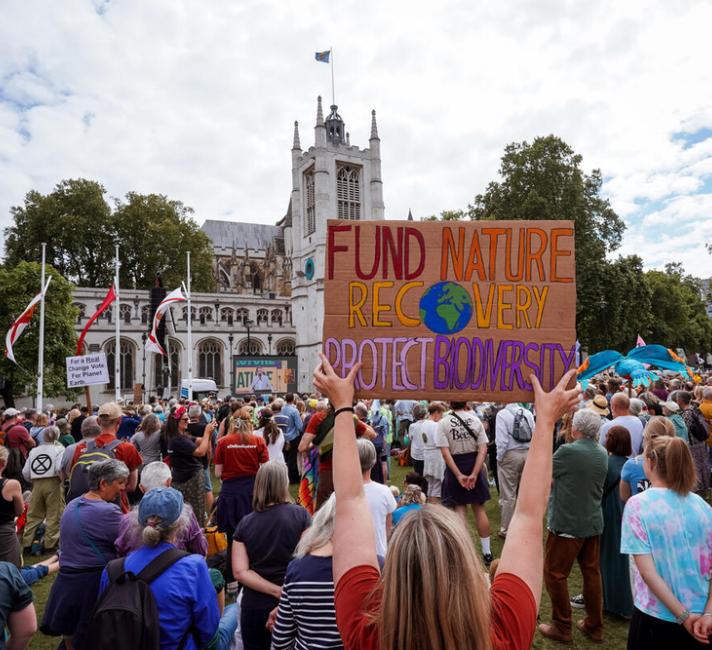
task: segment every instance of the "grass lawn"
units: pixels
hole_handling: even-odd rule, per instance
[[[628,626],[627,622],[615,617],[605,616],[605,647],[615,650],[624,649],[626,645]],[[603,646],[591,642],[574,628],[573,644],[566,646],[545,639],[537,632],[534,639],[533,648],[538,650],[572,648],[599,648]],[[496,499],[496,490],[492,488],[493,499],[488,502],[487,507],[492,533],[492,545],[493,555],[498,558],[501,553],[502,543],[496,536],[496,532],[499,528],[499,510]],[[54,577],[50,576],[36,583],[33,587],[38,620],[41,621],[42,614]],[[30,649],[47,650],[56,648],[60,639],[45,636],[38,632],[30,644]],[[582,581],[578,566],[576,565],[569,579],[570,595],[581,593]],[[540,622],[550,622],[550,602],[544,590],[540,610]],[[394,483],[402,488],[403,479],[408,470],[394,466]],[[477,539],[471,512],[469,512],[469,522],[472,535]],[[583,610],[574,610],[574,619],[583,618],[584,614]],[[219,485],[214,481],[216,495]]]

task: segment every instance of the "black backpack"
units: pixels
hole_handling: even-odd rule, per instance
[[[126,572],[124,567],[125,557],[110,561],[106,568],[109,580],[109,584],[98,600],[89,623],[88,638],[93,639],[91,647],[95,650],[115,650],[119,648],[130,648],[134,650],[160,650],[160,625],[157,605],[149,584],[181,558],[190,554],[175,548],[171,548],[154,559],[137,575],[132,572]],[[179,650],[184,647],[191,630],[189,630],[179,645]]]
[[[519,443],[529,443],[532,439],[532,429],[530,424],[524,413],[524,409],[520,408],[514,418],[512,436],[515,441]]]
[[[88,470],[91,465],[97,462],[115,458],[115,450],[121,444],[122,440],[117,439],[112,441],[107,445],[103,447],[98,447],[94,440],[89,440],[85,448],[80,455],[71,470],[69,480],[69,488],[67,496],[67,503],[87,492],[89,488],[88,474]]]
[[[689,428],[689,433],[692,438],[699,442],[705,442],[709,436],[709,432],[706,425],[706,421],[698,407],[692,407],[693,419],[692,424]]]

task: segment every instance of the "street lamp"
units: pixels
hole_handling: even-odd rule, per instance
[[[268,343],[269,348],[268,346],[269,355],[271,355],[271,348],[273,337],[271,333],[269,333],[267,337]]]
[[[138,314],[139,306],[140,302],[138,297],[136,297],[133,301],[133,302],[135,309],[135,316],[138,320]]]
[[[146,402],[145,395],[146,371],[146,348],[147,334],[145,331],[142,333],[143,353],[142,380],[142,400],[144,404]]]
[[[231,367],[231,394],[234,394],[235,386],[235,365],[233,357],[233,342],[234,338],[231,332],[228,337],[229,345],[229,356]]]
[[[254,324],[249,318],[245,318],[244,323],[247,333],[247,354],[250,355],[251,351],[250,327]]]
[[[219,318],[219,308],[220,304],[218,300],[216,300],[214,304],[215,310],[215,315],[216,313],[215,320],[216,324],[218,324],[220,319]]]

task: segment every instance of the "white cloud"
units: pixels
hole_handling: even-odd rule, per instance
[[[330,68],[313,60],[313,52],[334,45],[336,94],[352,143],[367,147],[371,108],[376,108],[382,142],[384,192],[388,216],[403,217],[411,207],[417,217],[465,205],[496,176],[503,146],[552,132],[564,138],[584,159],[585,168],[601,167],[613,206],[629,221],[624,250],[633,250],[653,266],[666,254],[659,246],[667,228],[678,238],[710,236],[672,215],[686,209],[684,199],[704,190],[712,172],[712,138],[687,148],[675,135],[712,127],[708,26],[712,22],[712,5],[693,1],[571,3],[562,0],[530,0],[513,3],[345,1],[326,11],[323,1],[69,0],[63,3],[18,0],[4,4],[0,23],[0,226],[8,225],[10,206],[20,203],[27,190],[49,191],[58,180],[75,176],[99,179],[115,197],[130,191],[161,192],[195,207],[197,219],[220,217],[272,223],[283,215],[289,197],[292,121],[298,118],[304,147],[311,145],[317,93],[330,102]],[[703,255],[687,268],[698,273],[712,274],[712,256]],[[712,218],[709,201],[690,198],[699,218]],[[647,203],[664,203],[644,218]]]

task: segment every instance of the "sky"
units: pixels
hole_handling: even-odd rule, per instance
[[[578,2],[574,0],[489,1],[343,0],[339,2],[230,0],[0,0],[0,228],[11,223],[10,211],[32,188],[46,194],[62,179],[82,177],[102,182],[109,197],[121,197],[130,191],[164,194],[194,208],[197,222],[213,219],[274,223],[285,214],[291,186],[291,150],[294,119],[299,121],[303,148],[312,144],[318,94],[331,104],[330,66],[314,61],[314,51],[333,48],[336,101],[354,145],[368,147],[371,108],[377,111],[387,218],[404,218],[411,209],[415,218],[464,207],[496,177],[505,145],[554,133],[583,157],[584,170],[601,169],[605,182],[603,191],[628,226],[619,253],[641,255],[647,268],[660,268],[675,260],[696,276],[712,277],[712,258],[703,245],[712,241],[712,40],[712,3],[687,0]]]

